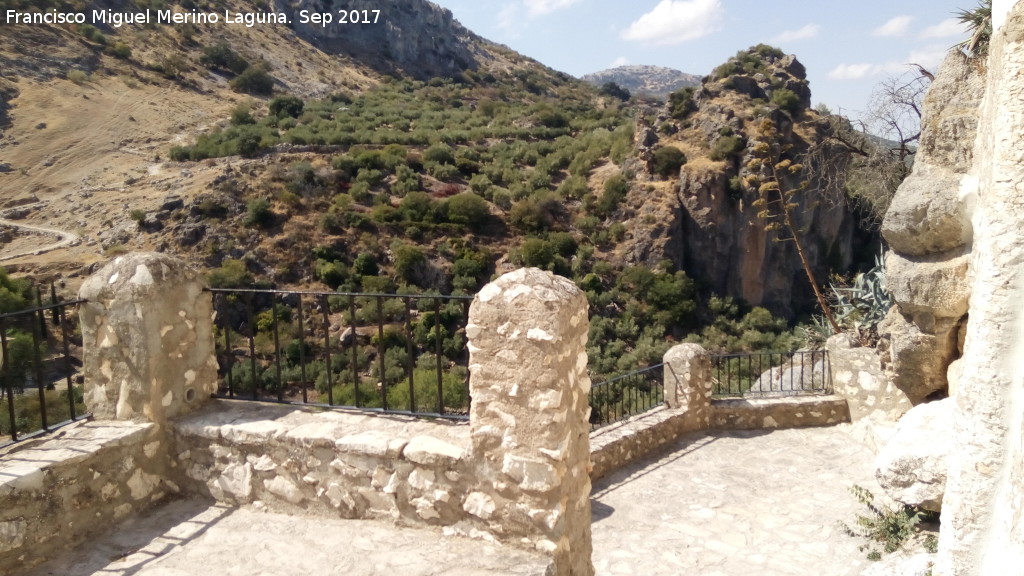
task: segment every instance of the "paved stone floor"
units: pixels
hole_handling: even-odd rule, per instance
[[[850,485],[858,484],[878,495],[883,493],[873,478],[872,453],[848,434],[849,426],[775,431],[723,432],[681,438],[662,455],[640,461],[595,483],[593,502],[594,562],[598,576],[691,574],[705,576],[788,575],[841,576],[858,574],[870,564],[858,547],[862,542],[846,535],[836,526],[837,520],[851,523],[856,514],[865,511],[849,492]]]
[[[701,576],[793,575],[840,576],[859,574],[868,564],[856,541],[835,527],[838,520],[850,521],[860,509],[847,487],[857,483],[881,494],[872,477],[871,453],[840,427],[768,432],[735,432],[683,437],[663,454],[638,462],[594,484],[594,562],[598,576],[691,574]],[[465,576],[542,574],[544,563],[530,554],[473,540],[445,537],[436,531],[400,529],[379,522],[328,520],[212,506],[205,502],[175,501],[31,572],[29,576],[181,576],[199,574],[266,576],[346,575]]]

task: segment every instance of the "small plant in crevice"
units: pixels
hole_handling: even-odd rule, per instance
[[[873,494],[869,490],[855,484],[849,489],[857,500],[869,510],[866,515],[857,514],[853,527],[844,522],[838,522],[839,528],[849,536],[865,538],[870,540],[858,549],[867,553],[867,558],[874,561],[880,560],[883,552],[887,554],[895,552],[917,532],[922,522],[933,522],[936,518],[936,513],[928,511],[909,505],[883,506],[875,503]],[[881,544],[881,551],[875,546]]]

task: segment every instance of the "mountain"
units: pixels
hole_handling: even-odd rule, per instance
[[[645,65],[625,65],[585,75],[581,79],[591,84],[599,87],[609,82],[613,82],[635,94],[643,94],[662,99],[667,98],[669,94],[687,87],[699,85],[701,80],[700,76],[686,73],[670,68]]]

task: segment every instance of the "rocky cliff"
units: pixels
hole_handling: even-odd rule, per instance
[[[296,15],[301,11],[328,12],[337,7],[333,0],[277,0],[278,8],[291,15],[295,31],[303,38],[329,53],[346,55],[371,66],[383,73],[390,74],[398,72],[423,80],[433,77],[454,77],[463,70],[476,68],[482,40],[455,20],[451,12],[432,3],[420,0],[351,0],[345,3],[344,9],[362,15],[365,9],[371,16],[379,11],[379,22],[354,24],[342,22],[336,17],[334,21],[325,25],[316,22],[300,23]]]
[[[913,172],[899,188],[883,221],[882,232],[891,249],[886,259],[888,286],[897,304],[882,326],[880,331],[889,334],[895,384],[916,404],[932,394],[956,387],[949,379],[946,372],[957,373],[949,366],[963,354],[963,333],[967,319],[969,288],[967,278],[973,231],[961,191],[969,180],[978,123],[978,109],[984,90],[984,77],[979,64],[954,51],[945,60],[924,101],[921,140]]]
[[[763,144],[757,131],[767,122],[778,136],[774,145],[783,159],[798,164],[810,148],[823,145],[820,116],[809,108],[811,98],[803,65],[794,57],[766,47],[754,47],[719,67],[697,87],[674,94],[653,125],[638,124],[636,135],[639,157],[652,162],[655,150],[669,145],[682,149],[688,160],[670,186],[656,180],[632,193],[633,214],[626,227],[633,233],[623,256],[628,262],[652,265],[667,259],[719,294],[732,296],[789,317],[814,309],[815,299],[789,230],[775,219],[760,217],[766,208],[759,203],[760,191],[748,182],[753,151]],[[846,272],[854,261],[854,244],[859,237],[858,220],[842,198],[822,194],[816,167],[808,166],[802,171],[784,176],[783,189],[797,189],[807,180],[807,189],[792,198],[791,214],[811,266],[820,283],[827,279],[829,271]],[[859,241],[861,251],[869,241]]]
[[[926,394],[949,392],[952,419],[929,435],[933,444],[948,443],[938,556],[932,571],[938,576],[968,576],[1011,573],[1024,561],[1024,449],[1020,443],[1024,426],[1024,329],[1024,197],[1019,193],[1024,181],[1021,135],[1024,130],[1024,1],[992,3],[993,28],[987,58],[949,54],[926,98],[920,153],[912,174],[900,188],[885,219],[883,233],[894,251],[887,259],[889,282],[898,305],[887,321],[897,384],[918,402]],[[917,457],[931,447],[925,446],[910,456]]]

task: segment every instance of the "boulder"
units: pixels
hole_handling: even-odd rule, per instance
[[[897,424],[893,437],[877,456],[875,463],[877,481],[890,497],[899,502],[937,512],[941,510],[946,481],[948,455],[951,447],[951,433],[953,429],[953,399],[945,399],[920,405],[910,410]]]
[[[937,318],[953,318],[958,320],[967,313],[970,290],[968,279],[968,271],[970,263],[970,255],[963,253],[948,257],[934,258],[910,258],[891,252],[886,257],[886,267],[887,287],[903,313],[914,316],[929,314]]]
[[[961,176],[945,168],[929,166],[917,171],[903,182],[893,199],[882,223],[882,235],[893,250],[905,256],[922,256],[945,253],[966,246],[972,238],[972,228],[959,196]]]
[[[879,332],[886,331],[890,336],[890,351],[894,373],[893,380],[894,385],[905,393],[908,399],[915,404],[922,402],[931,394],[947,387],[946,369],[955,357],[956,342],[955,336],[958,331],[958,321],[949,319],[933,319],[929,322],[919,322],[927,327],[923,329],[917,324],[901,314],[894,308],[879,327]]]

